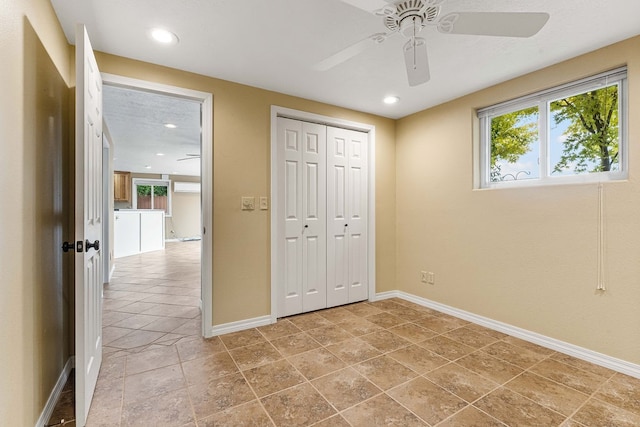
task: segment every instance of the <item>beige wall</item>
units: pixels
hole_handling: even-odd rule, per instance
[[[376,264],[377,286],[379,291],[393,289],[395,285],[395,146],[395,122],[392,120],[198,75],[104,54],[97,54],[100,71],[212,93],[213,97],[213,200],[213,321],[215,325],[270,314],[270,245],[269,236],[270,222],[269,211],[240,212],[240,198],[244,195],[269,196],[270,175],[270,106],[275,105],[376,125],[376,239]]]
[[[0,337],[4,349],[0,353],[0,419],[13,425],[27,426],[35,424],[70,353],[70,283],[73,255],[68,259],[60,250],[61,240],[72,238],[69,215],[72,210],[70,187],[69,98],[68,78],[69,74],[68,46],[48,0],[3,1],[0,10],[0,75],[0,183],[4,209],[0,209]]]
[[[172,198],[172,216],[167,218],[165,224],[166,224],[165,235],[167,239],[191,237],[201,237],[201,193],[177,192],[176,194],[173,183],[178,182],[200,182],[200,178],[192,176],[180,176],[172,175],[170,178],[172,182],[171,190]]]
[[[635,363],[640,363],[640,288],[638,280],[640,276],[640,186],[638,169],[640,154],[637,145],[640,133],[640,38],[635,38],[401,119],[397,125],[397,289]],[[613,68],[628,63],[629,101],[629,161],[631,166],[628,181],[605,184],[606,250],[607,292],[595,292],[597,273],[597,184],[473,191],[472,178],[475,109]],[[420,284],[420,270],[435,272],[435,286]]]

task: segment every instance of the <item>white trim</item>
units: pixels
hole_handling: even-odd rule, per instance
[[[52,414],[59,399],[63,389],[75,364],[75,359],[72,355],[67,361],[58,379],[51,392],[43,410],[34,427],[43,427],[47,425]]]
[[[216,336],[225,334],[249,329],[267,325],[271,324],[271,315],[265,315],[259,317],[236,321],[219,325],[216,325],[211,328],[211,336]]]
[[[375,267],[375,175],[375,126],[352,121],[271,105],[271,157],[270,161],[271,177],[270,189],[271,207],[271,226],[270,230],[271,242],[271,316],[271,323],[276,323],[278,315],[277,311],[278,303],[278,287],[273,285],[277,282],[277,237],[277,169],[274,165],[278,164],[277,149],[277,117],[284,117],[309,122],[360,131],[368,134],[368,164],[369,168],[368,185],[368,260],[369,300],[375,295],[376,286]]]
[[[201,124],[202,128],[201,153],[201,218],[203,231],[202,236],[201,269],[201,297],[203,302],[202,313],[202,333],[205,338],[213,336],[212,330],[213,320],[213,305],[212,301],[213,289],[212,263],[213,255],[212,239],[213,223],[212,201],[213,197],[213,165],[212,161],[213,145],[213,95],[209,93],[147,81],[106,73],[102,73],[103,82],[110,85],[145,90],[152,92],[171,95],[201,102]]]
[[[636,378],[640,378],[640,365],[629,362],[591,350],[553,338],[488,318],[420,297],[400,291],[390,291],[377,294],[375,300],[382,300],[397,297],[468,321],[524,340],[577,358]]]

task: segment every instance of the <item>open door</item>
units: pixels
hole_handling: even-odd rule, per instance
[[[85,426],[102,359],[102,260],[99,242],[102,232],[102,81],[85,27],[80,23],[76,29],[76,119],[75,168],[75,305],[76,425]]]

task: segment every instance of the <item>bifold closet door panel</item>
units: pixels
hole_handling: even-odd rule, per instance
[[[278,158],[282,169],[278,175],[279,200],[278,198],[279,229],[284,231],[284,236],[278,236],[278,283],[273,285],[280,287],[279,316],[285,316],[318,309],[326,307],[326,126],[280,118],[278,118]]]
[[[327,127],[327,308],[367,299],[368,295],[367,270],[367,148],[368,134],[339,128]]]

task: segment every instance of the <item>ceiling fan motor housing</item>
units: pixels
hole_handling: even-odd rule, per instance
[[[425,24],[434,22],[438,16],[440,11],[440,5],[427,6],[424,0],[406,0],[396,4],[396,13],[384,17],[384,25],[392,32],[398,31],[408,38],[412,37],[424,28]]]

